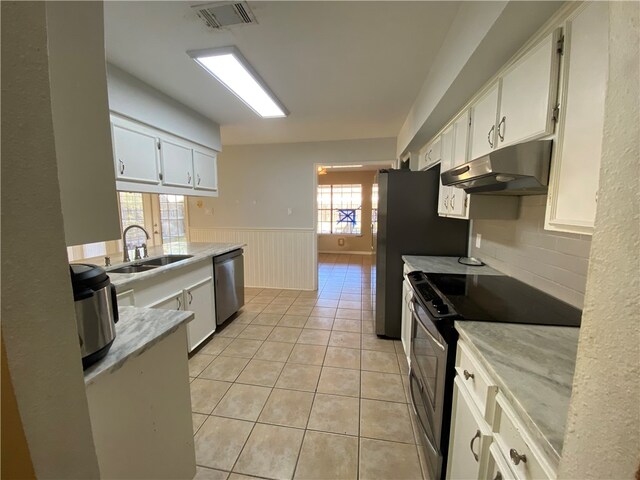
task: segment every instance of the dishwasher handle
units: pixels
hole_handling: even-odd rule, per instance
[[[230,252],[220,255],[214,257],[214,264],[218,264],[223,263],[227,261],[236,257],[244,255],[243,254],[243,249],[237,249]]]

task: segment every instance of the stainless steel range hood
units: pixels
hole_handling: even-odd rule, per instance
[[[484,156],[441,173],[442,184],[464,189],[467,193],[517,196],[543,194],[547,194],[552,144],[552,140],[538,140],[515,145],[496,150]]]

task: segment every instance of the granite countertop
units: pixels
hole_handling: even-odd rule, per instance
[[[148,251],[148,258],[131,262],[125,263],[121,261],[121,254],[118,255],[118,259],[112,258],[112,266],[105,267],[112,283],[116,286],[117,290],[121,292],[132,284],[138,281],[149,279],[203,260],[208,257],[218,256],[246,246],[246,244],[238,243],[192,243],[176,242],[154,247],[150,247]],[[110,271],[119,267],[138,263],[161,256],[175,254],[188,255],[192,255],[191,258],[149,270],[144,272],[134,273],[114,273]],[[98,257],[93,259],[86,259],[76,263],[94,263],[100,265],[104,265],[104,257]]]
[[[128,307],[123,306],[118,308],[119,314],[119,320],[116,326],[116,338],[107,355],[84,371],[85,386],[90,386],[99,376],[116,371],[126,363],[128,359],[136,357],[175,331],[183,324],[194,318],[194,312],[182,311]],[[185,344],[185,356],[186,354],[186,342]]]
[[[422,271],[426,273],[461,274],[503,275],[502,273],[488,266],[467,266],[463,265],[458,262],[458,256],[425,256],[405,255],[401,257],[407,266],[412,270]]]
[[[562,451],[565,428],[572,387],[580,328],[465,321],[456,321],[455,326],[461,337],[482,363],[534,438],[557,468]]]

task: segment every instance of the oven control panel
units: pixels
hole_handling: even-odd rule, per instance
[[[448,318],[456,315],[456,312],[452,309],[448,303],[434,288],[430,283],[424,273],[419,271],[407,273],[407,277],[419,304],[429,312],[429,314],[437,319],[442,318]]]

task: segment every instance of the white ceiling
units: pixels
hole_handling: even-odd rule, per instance
[[[390,137],[396,136],[428,72],[430,66],[459,7],[459,2],[394,1],[372,2],[318,2],[310,1],[276,2],[249,1],[259,25],[243,25],[220,31],[208,29],[189,6],[200,2],[149,2],[105,1],[105,27],[107,60],[220,124],[223,145],[313,141]],[[236,45],[291,113],[286,119],[261,119],[185,55],[187,50],[227,46]]]

